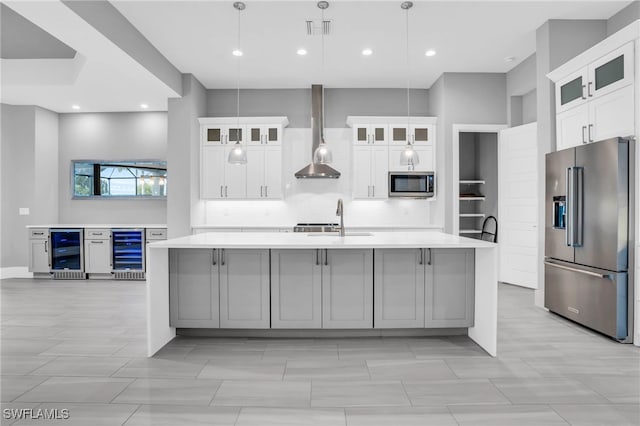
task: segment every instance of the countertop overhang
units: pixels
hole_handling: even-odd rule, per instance
[[[342,237],[335,234],[320,234],[269,232],[248,232],[236,233],[210,232],[155,242],[148,245],[149,249],[170,248],[202,248],[243,249],[335,249],[370,248],[374,249],[393,248],[496,248],[497,244],[479,240],[457,236],[436,231],[426,231],[422,232],[373,232],[368,235],[349,235]]]

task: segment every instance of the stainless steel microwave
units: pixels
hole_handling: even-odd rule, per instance
[[[435,192],[435,172],[410,171],[403,172],[389,172],[389,197],[422,198],[429,198],[434,196]]]

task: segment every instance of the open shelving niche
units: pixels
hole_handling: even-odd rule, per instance
[[[487,214],[480,212],[475,207],[473,212],[466,211],[468,209],[461,204],[459,216],[460,224],[459,234],[461,235],[465,234],[470,235],[477,234],[481,234],[482,230],[476,227],[482,224],[478,219],[484,219]],[[481,179],[476,179],[472,180],[460,180],[459,183],[461,187],[459,199],[460,202],[474,202],[485,201],[486,197],[481,194],[478,186],[486,184],[486,181]],[[472,228],[463,227],[462,221],[466,221],[465,225],[469,226],[474,225],[474,227]]]

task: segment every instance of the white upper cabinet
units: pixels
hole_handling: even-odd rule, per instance
[[[250,145],[281,145],[282,141],[282,124],[262,125],[254,124],[256,125],[247,125],[247,143]]]
[[[353,156],[353,195],[354,199],[383,199],[388,197],[388,153],[389,151],[387,146],[355,146]]]
[[[409,125],[405,124],[394,124],[389,126],[390,140],[390,145],[405,145],[409,143],[413,145],[433,145],[435,141],[435,125],[429,124],[413,124]]]
[[[560,150],[613,137],[626,137],[636,135],[636,115],[635,96],[636,84],[634,80],[635,64],[634,44],[638,42],[636,33],[630,26],[599,43],[550,73],[548,77],[555,82],[556,108],[556,149]]]
[[[356,145],[388,145],[388,126],[385,124],[358,124],[353,127],[353,143]]]
[[[200,118],[201,134],[200,195],[202,199],[282,199],[282,129],[288,125],[287,117],[242,117],[240,118]],[[227,160],[230,152],[238,137],[247,149],[247,164],[243,165],[229,164]]]

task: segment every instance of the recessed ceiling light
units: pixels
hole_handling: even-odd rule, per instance
[[[430,49],[426,51],[425,54],[428,57],[432,57],[436,55],[436,51],[432,49]]]
[[[306,50],[302,48],[301,48],[299,49],[298,49],[296,53],[301,56],[303,56],[307,54],[307,50]]]
[[[362,51],[362,55],[367,56],[368,56],[372,55],[373,51],[371,49],[367,48]]]
[[[243,55],[243,52],[241,50],[237,49],[236,49],[234,50],[233,50],[232,54],[235,56],[239,57]]]
[[[140,104],[140,108],[145,109],[149,108],[149,105],[145,103],[141,103],[143,104]]]
[[[78,105],[74,105],[76,104],[72,105],[72,109],[77,110],[81,109],[80,108],[80,106]]]
[[[505,57],[504,60],[506,62],[513,62],[516,58],[513,56],[507,56],[509,57]]]

